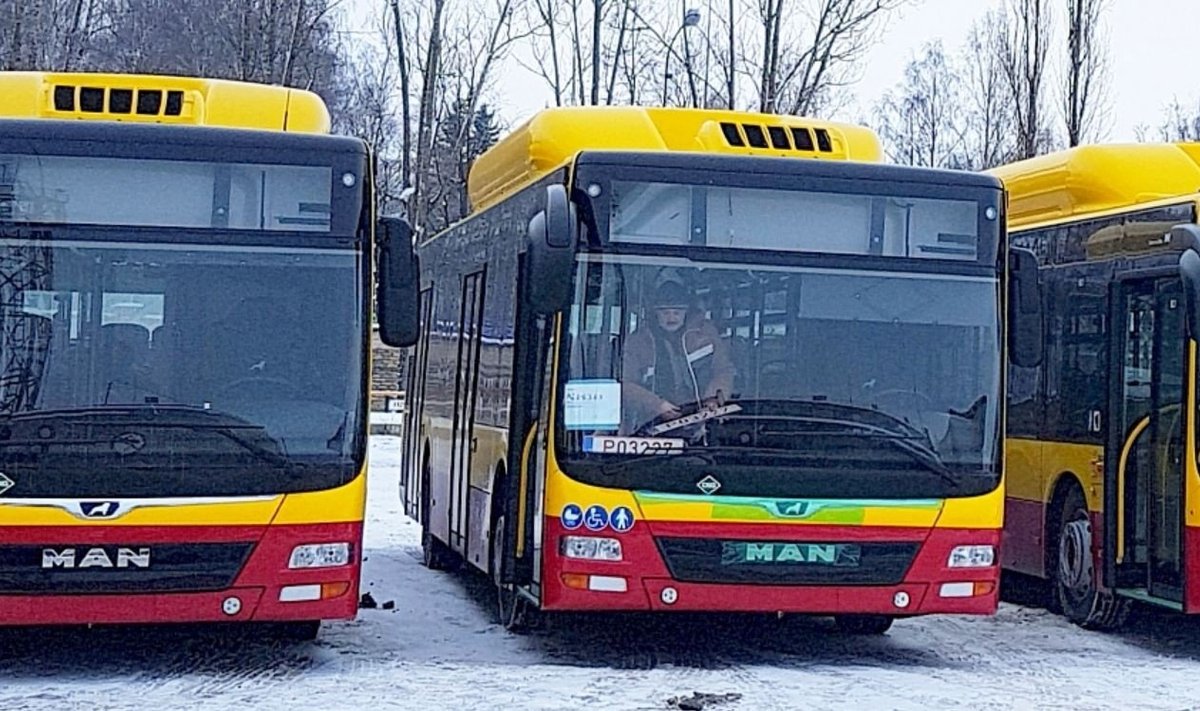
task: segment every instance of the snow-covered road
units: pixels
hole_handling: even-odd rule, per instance
[[[398,439],[374,438],[364,588],[379,602],[395,601],[394,609],[363,610],[355,623],[327,625],[315,644],[286,644],[208,629],[11,630],[0,633],[0,710],[83,708],[148,709],[420,709],[669,709],[674,698],[713,693],[706,709],[938,709],[947,708],[1200,709],[1200,620],[1157,614],[1138,613],[1128,634],[1086,633],[1040,610],[1005,605],[995,619],[929,618],[898,622],[885,638],[859,639],[840,636],[820,621],[635,619],[588,618],[527,637],[512,636],[491,624],[487,584],[468,575],[437,574],[419,566],[419,529],[400,514],[395,488]]]

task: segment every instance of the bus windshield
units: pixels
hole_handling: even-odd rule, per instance
[[[620,478],[624,487],[694,492],[696,466],[750,467],[758,472],[786,467],[803,474],[784,487],[756,488],[750,472],[727,493],[812,496],[839,481],[866,496],[904,496],[913,492],[892,486],[906,478],[931,483],[921,491],[951,493],[982,477],[995,486],[1000,397],[999,291],[997,277],[854,269],[834,269],[612,254],[586,254],[578,259],[574,303],[570,311],[559,425],[565,439],[561,454],[595,484]]]
[[[351,250],[31,239],[0,240],[0,469],[12,483],[7,497],[105,497],[275,494],[337,486],[356,475],[362,382],[362,333],[360,256]]]

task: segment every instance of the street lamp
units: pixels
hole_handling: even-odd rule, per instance
[[[672,36],[667,44],[667,51],[664,63],[664,78],[662,94],[664,106],[666,104],[666,100],[668,88],[668,82],[671,77],[670,68],[670,61],[673,51],[673,45],[677,38],[689,27],[694,27],[698,26],[701,20],[701,11],[697,8],[686,8],[683,15],[681,24]],[[685,63],[689,60],[685,56]]]

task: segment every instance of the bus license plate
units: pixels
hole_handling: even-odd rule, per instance
[[[680,438],[654,438],[607,436],[586,436],[583,441],[583,451],[591,453],[640,455],[673,454],[678,454],[682,452],[686,441]]]

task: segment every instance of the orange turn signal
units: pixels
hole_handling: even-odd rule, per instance
[[[325,600],[335,598],[345,594],[350,588],[350,582],[335,582],[333,583],[325,583],[321,584],[321,599]]]

